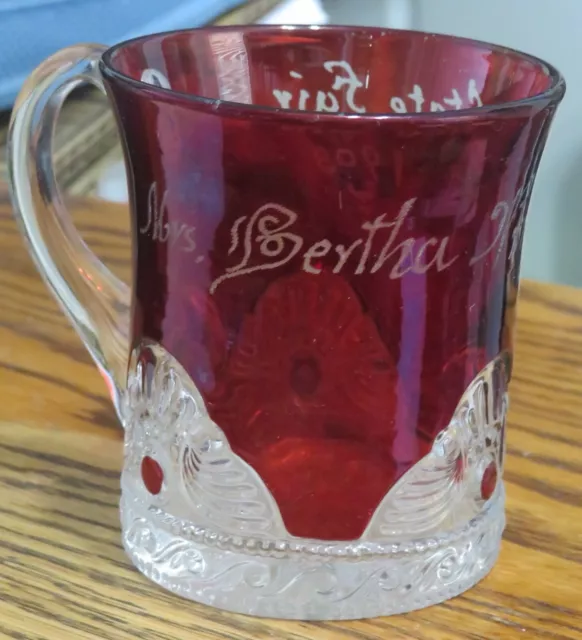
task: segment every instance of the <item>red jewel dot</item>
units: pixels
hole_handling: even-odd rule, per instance
[[[162,469],[158,462],[149,456],[145,456],[142,461],[141,466],[141,473],[142,479],[147,490],[153,495],[159,494],[162,488],[164,478]]]
[[[491,462],[484,472],[481,483],[481,495],[484,500],[489,500],[492,496],[495,490],[497,483],[497,475],[498,477],[497,467],[495,463]]]

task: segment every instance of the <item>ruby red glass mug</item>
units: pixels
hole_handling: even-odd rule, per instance
[[[540,60],[502,47],[439,35],[349,27],[240,27],[200,29],[145,37],[109,48],[85,45],[61,51],[40,66],[21,92],[10,126],[10,171],[14,209],[36,264],[104,375],[126,434],[121,505],[123,545],[143,574],[177,594],[222,608],[255,615],[307,619],[347,619],[403,612],[440,602],[471,587],[489,572],[497,557],[504,524],[503,462],[508,383],[512,370],[514,313],[524,224],[534,179],[553,117],[566,89],[560,73]],[[51,162],[53,132],[62,101],[75,86],[87,81],[105,90],[113,105],[124,148],[131,203],[134,263],[131,294],[85,246],[66,212]]]

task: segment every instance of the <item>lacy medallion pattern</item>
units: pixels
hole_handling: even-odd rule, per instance
[[[180,595],[242,613],[291,618],[354,618],[389,614],[426,606],[462,592],[482,578],[496,561],[504,521],[502,484],[496,481],[490,496],[482,496],[483,475],[493,467],[496,479],[501,477],[505,418],[507,405],[505,359],[500,357],[487,366],[467,389],[448,427],[436,438],[432,451],[398,481],[379,505],[361,539],[350,542],[331,542],[295,538],[287,533],[276,502],[255,470],[233,453],[223,432],[210,418],[199,393],[179,363],[157,344],[144,344],[133,354],[125,403],[125,463],[122,478],[122,517],[124,546],[138,568],[156,582]],[[160,491],[154,496],[144,484],[141,469],[145,457],[155,460],[163,476]]]

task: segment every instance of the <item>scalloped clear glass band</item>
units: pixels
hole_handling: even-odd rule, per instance
[[[379,505],[361,539],[349,542],[329,542],[297,538],[287,533],[276,503],[258,474],[231,450],[226,437],[206,412],[202,398],[179,363],[158,345],[145,343],[133,354],[128,387],[123,406],[126,434],[121,509],[124,547],[136,566],[152,580],[174,593],[203,603],[245,614],[294,619],[347,619],[380,616],[413,610],[446,600],[470,588],[488,573],[496,561],[504,525],[504,495],[501,477],[507,396],[507,375],[503,356],[488,365],[467,389],[448,427],[436,438],[432,451],[399,480]],[[147,491],[139,469],[145,456],[156,458],[164,469],[163,486],[156,496]],[[481,484],[486,469],[494,465],[497,484],[489,500],[482,499]]]

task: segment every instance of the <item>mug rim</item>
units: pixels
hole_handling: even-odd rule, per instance
[[[481,40],[441,33],[418,30],[346,25],[251,24],[222,26],[214,25],[165,31],[143,35],[120,42],[108,48],[102,55],[100,65],[102,74],[129,85],[135,90],[151,94],[157,99],[180,100],[216,114],[235,117],[269,116],[282,120],[290,120],[306,122],[338,121],[420,123],[443,123],[450,120],[459,121],[477,121],[481,119],[538,105],[543,108],[552,104],[558,104],[564,97],[566,90],[566,79],[555,66],[538,57],[516,49]],[[477,48],[485,48],[504,55],[512,55],[539,67],[546,73],[550,81],[549,86],[543,91],[528,97],[488,105],[465,107],[457,110],[449,109],[445,111],[401,113],[387,112],[356,113],[348,112],[321,112],[250,104],[207,97],[150,84],[132,77],[115,68],[112,61],[113,56],[127,46],[162,37],[199,32],[214,33],[223,33],[231,31],[248,33],[262,31],[270,31],[274,33],[329,32],[339,32],[364,33],[377,36],[393,33],[405,36],[422,36],[436,38]]]

